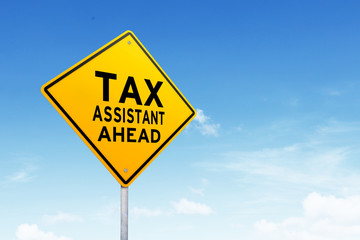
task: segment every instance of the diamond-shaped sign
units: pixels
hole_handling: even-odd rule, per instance
[[[185,98],[132,32],[127,31],[109,43],[50,81],[42,87],[42,92],[50,102],[105,166],[123,187],[129,186],[134,180],[195,116],[196,112]]]

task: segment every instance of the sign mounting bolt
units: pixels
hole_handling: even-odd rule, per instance
[[[126,167],[124,170],[125,173],[129,171],[128,170]]]

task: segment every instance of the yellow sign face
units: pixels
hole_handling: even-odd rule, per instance
[[[123,187],[129,186],[136,178],[196,115],[195,110],[189,103],[132,32],[127,31],[109,43],[50,81],[42,87],[42,92],[49,101],[87,145]]]

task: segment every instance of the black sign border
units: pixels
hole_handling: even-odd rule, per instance
[[[137,176],[139,172],[143,170],[146,165],[161,151],[168,142],[172,140],[177,133],[186,125],[195,114],[195,112],[193,109],[180,93],[174,85],[168,78],[166,75],[156,63],[154,60],[139,42],[135,36],[131,32],[127,32],[102,49],[81,62],[79,64],[62,75],[45,87],[44,86],[44,91],[51,99],[61,111],[70,121],[73,125],[92,147],[118,178],[126,185],[127,185]],[[168,82],[192,112],[190,116],[172,133],[168,139],[166,139],[162,145],[138,168],[128,180],[125,180],[121,175],[112,165],[96,146],[89,138],[85,133],[76,123],[49,91],[49,87],[50,88],[74,72],[92,60],[118,43],[122,40],[128,36],[131,36],[132,38],[142,50],[153,64],[155,65],[158,70]]]

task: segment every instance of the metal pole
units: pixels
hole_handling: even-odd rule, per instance
[[[119,239],[124,240],[128,240],[128,187],[122,187],[121,185],[121,238]]]

